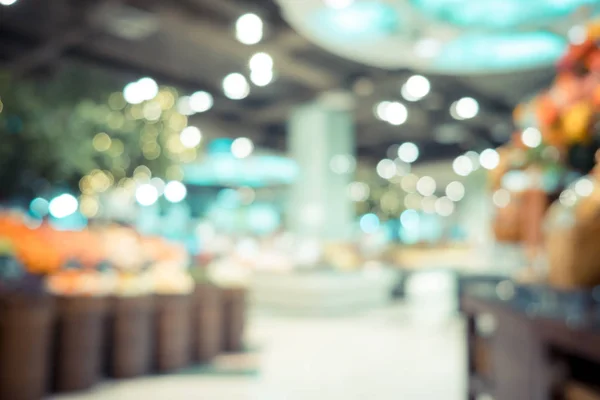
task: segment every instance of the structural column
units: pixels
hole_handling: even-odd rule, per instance
[[[333,241],[345,240],[351,238],[354,219],[354,206],[349,197],[347,188],[354,176],[355,142],[352,112],[319,102],[314,102],[297,108],[292,112],[288,127],[288,143],[290,155],[297,163],[300,171],[299,176],[291,190],[287,213],[287,226],[290,231],[300,236]],[[351,166],[347,171],[345,166]]]

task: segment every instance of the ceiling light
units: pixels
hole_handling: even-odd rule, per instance
[[[500,208],[505,208],[510,202],[511,198],[510,193],[508,190],[504,189],[499,189],[494,193],[492,198],[495,205]]]
[[[389,179],[393,178],[396,174],[397,170],[396,165],[391,159],[382,159],[377,165],[376,169],[377,173],[381,178],[385,179]]]
[[[460,120],[465,119],[470,119],[474,117],[478,114],[479,110],[479,106],[478,102],[474,99],[469,97],[465,97],[453,103],[451,107],[450,112],[453,118]]]
[[[191,98],[188,96],[183,96],[178,99],[177,104],[177,111],[181,114],[186,116],[190,116],[194,114],[195,113],[191,106]]]
[[[236,23],[236,37],[241,43],[249,45],[257,44],[262,40],[263,36],[263,21],[257,15],[250,13],[243,15],[239,17]]]
[[[184,184],[178,181],[170,181],[166,186],[164,191],[164,195],[167,200],[172,203],[178,203],[185,199],[187,195],[187,190]]]
[[[487,149],[482,151],[479,157],[479,162],[482,167],[489,170],[493,170],[498,166],[500,161],[500,157],[497,151],[493,149]]]
[[[17,0],[0,0],[0,5],[7,6],[9,6],[17,2]]]
[[[428,214],[434,214],[436,210],[435,206],[438,199],[436,196],[427,196],[429,197],[424,197],[421,202],[421,207],[423,211],[424,212]]]
[[[541,133],[538,129],[530,127],[524,130],[521,135],[521,139],[524,145],[531,148],[535,148],[541,145],[542,141],[542,137]]]
[[[415,101],[421,99],[427,95],[430,91],[430,83],[428,79],[420,75],[411,76],[403,86],[403,95],[407,100],[411,101]]]
[[[446,196],[451,200],[457,202],[463,199],[465,195],[465,189],[464,185],[460,182],[456,181],[449,183],[446,188]]]
[[[256,86],[263,87],[267,85],[272,82],[273,78],[273,71],[269,69],[270,70],[253,70],[250,75],[251,80]]]
[[[273,59],[269,54],[262,52],[253,55],[249,62],[249,66],[250,70],[254,71],[263,70],[269,70],[273,69]]]
[[[137,83],[138,89],[140,93],[144,100],[150,100],[154,98],[158,95],[159,88],[155,80],[149,77],[145,77],[140,79]]]
[[[386,105],[384,110],[383,119],[393,125],[400,125],[406,122],[408,116],[408,112],[406,107],[402,103],[396,102],[392,102]]]
[[[353,201],[358,202],[367,200],[369,196],[370,192],[370,188],[366,183],[362,182],[353,182],[349,184],[347,189],[349,197]]]
[[[214,103],[213,96],[209,93],[205,91],[197,91],[189,97],[189,105],[192,111],[198,113],[205,112],[209,110],[213,107]]]
[[[402,161],[408,163],[413,163],[418,159],[419,155],[419,148],[415,144],[410,142],[406,142],[401,145],[398,149],[398,158]]]
[[[414,48],[415,54],[419,57],[427,59],[436,58],[434,57],[438,56],[442,48],[442,44],[439,40],[430,38],[425,38],[420,40],[415,44]]]
[[[79,206],[77,199],[73,196],[69,194],[63,194],[56,197],[50,201],[48,208],[50,214],[54,217],[59,219],[64,218],[73,214],[76,212]]]
[[[183,146],[187,148],[194,148],[200,144],[202,137],[201,131],[197,127],[189,126],[182,130],[180,134],[180,140]]]
[[[241,159],[248,157],[253,152],[254,148],[253,142],[250,139],[241,137],[243,138],[238,138],[234,140],[231,146],[231,151],[234,157]]]
[[[374,112],[377,118],[381,120],[386,120],[386,113],[387,107],[392,103],[388,101],[382,101],[375,106]]]
[[[461,155],[454,160],[453,165],[453,169],[455,173],[461,176],[466,176],[470,174],[473,170],[473,165],[471,159],[465,155]]]
[[[575,182],[574,189],[576,194],[583,197],[587,197],[591,195],[593,193],[594,189],[594,185],[593,181],[586,177],[579,179],[576,183]]]
[[[428,176],[424,176],[419,179],[416,185],[416,188],[419,193],[424,196],[431,196],[435,193],[436,187],[437,186],[435,181],[432,177]]]
[[[451,199],[447,197],[442,197],[438,199],[437,199],[435,203],[435,211],[441,216],[445,217],[449,216],[454,212],[455,206]]]
[[[403,227],[408,230],[414,230],[418,229],[419,225],[420,219],[418,212],[413,209],[409,209],[402,212],[400,217],[400,221]]]
[[[237,73],[233,73],[226,76],[223,81],[223,86],[224,94],[229,98],[235,100],[240,100],[246,98],[250,92],[250,88],[248,82],[245,77],[241,74]]]
[[[149,184],[141,184],[136,190],[136,199],[139,204],[143,206],[149,206],[155,203],[158,199],[158,191],[153,185]]]

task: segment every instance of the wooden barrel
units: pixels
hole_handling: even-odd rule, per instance
[[[7,294],[0,296],[0,400],[38,400],[44,397],[49,381],[49,369],[51,336],[54,305],[53,297],[45,296]]]
[[[155,339],[155,363],[156,367],[159,372],[166,372],[176,370],[187,366],[191,360],[190,353],[190,312],[192,295],[157,295],[156,300]]]
[[[226,352],[241,352],[244,348],[243,340],[246,314],[246,290],[239,288],[230,288],[228,289],[222,289],[222,327],[223,331],[222,342],[222,350]]]
[[[192,354],[194,361],[205,363],[210,361],[221,352],[222,322],[221,291],[216,287],[209,284],[198,284],[195,289],[193,297],[193,302],[191,310],[191,330]]]
[[[111,300],[110,315],[108,327],[108,372],[111,377],[118,378],[131,378],[150,373],[152,369],[153,330],[154,304],[154,296],[142,296],[138,297],[116,297]]]
[[[54,348],[54,389],[60,392],[78,391],[88,389],[101,380],[102,374],[102,353],[104,340],[105,324],[107,315],[109,300],[103,297],[57,297],[57,313]]]

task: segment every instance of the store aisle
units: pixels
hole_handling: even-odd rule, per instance
[[[257,316],[252,319],[250,337],[260,348],[259,372],[256,376],[214,377],[191,375],[181,375],[147,378],[125,382],[104,384],[92,393],[72,396],[57,397],[56,400],[137,399],[152,400],[193,399],[222,400],[427,400],[457,400],[465,398],[464,369],[464,348],[462,342],[462,322],[455,318],[432,320],[415,319],[415,310],[408,306],[399,306],[358,317],[336,318],[292,318]]]

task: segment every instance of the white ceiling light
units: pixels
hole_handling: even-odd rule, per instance
[[[143,206],[149,206],[155,203],[158,199],[158,191],[153,185],[149,184],[141,184],[136,190],[136,199],[139,204]]]
[[[17,0],[0,0],[0,5],[7,6],[9,6],[17,2]]]
[[[464,97],[457,101],[452,104],[450,111],[452,117],[458,120],[469,119],[474,117],[478,114],[479,110],[479,106],[478,102],[474,99],[469,97]]]
[[[192,111],[198,113],[205,112],[209,110],[213,107],[214,103],[213,96],[209,93],[205,91],[198,91],[194,93],[189,97],[189,105]]]
[[[384,114],[384,120],[388,122],[393,125],[400,125],[406,122],[408,116],[408,112],[406,107],[402,103],[398,102],[391,102],[385,107]]]
[[[535,148],[541,145],[542,141],[542,137],[541,132],[537,129],[531,127],[524,130],[521,135],[521,140],[526,146],[531,148]]]
[[[401,145],[398,149],[398,158],[402,161],[407,163],[411,163],[415,162],[418,158],[420,153],[419,152],[419,148],[415,144],[410,142],[406,142]]]
[[[381,178],[385,179],[389,179],[393,178],[396,174],[397,170],[396,168],[396,164],[392,160],[388,159],[382,159],[377,165],[376,169],[377,173]]]
[[[501,208],[505,208],[510,202],[511,198],[510,193],[508,190],[504,189],[498,189],[493,195],[493,202],[497,207]]]
[[[346,8],[353,4],[355,0],[323,0],[324,4],[329,7],[335,9],[341,9]]]
[[[257,86],[262,87],[263,87],[267,85],[272,82],[274,75],[272,70],[252,70],[250,76],[251,81]]]
[[[76,212],[79,206],[77,199],[73,196],[69,194],[63,194],[56,197],[50,201],[48,209],[50,214],[54,217],[59,219],[64,218],[73,214]]]
[[[370,192],[370,188],[366,183],[362,182],[353,182],[349,184],[347,189],[349,197],[353,201],[358,202],[367,200],[369,196]]]
[[[164,195],[167,200],[172,203],[176,203],[180,202],[186,198],[187,194],[187,189],[184,184],[178,181],[170,181],[166,186],[164,191]]]
[[[489,170],[493,170],[499,165],[500,159],[499,155],[497,151],[493,149],[487,149],[482,151],[479,158],[479,162],[482,167]]]
[[[257,44],[262,40],[263,36],[263,21],[257,15],[250,13],[243,15],[239,17],[236,23],[236,37],[241,43],[249,45]]]
[[[387,108],[390,104],[390,102],[388,101],[382,101],[375,106],[374,112],[377,118],[381,120],[386,120],[386,112]]]
[[[259,70],[273,70],[273,61],[272,57],[268,54],[263,52],[260,52],[255,54],[250,58],[249,65],[250,70],[254,71]]]
[[[465,156],[466,155],[461,155],[454,160],[453,165],[453,169],[455,173],[461,176],[466,176],[470,174],[473,170],[473,166],[472,162],[469,157]]]
[[[187,148],[194,148],[200,144],[202,137],[201,131],[197,127],[189,126],[182,130],[180,134],[180,140],[183,146]]]
[[[241,159],[245,158],[251,155],[254,149],[253,143],[250,139],[242,137],[243,138],[238,138],[234,140],[231,146],[231,151],[234,157]]]
[[[464,185],[460,182],[456,181],[449,183],[446,188],[446,196],[451,200],[457,202],[463,199],[465,195],[465,189]]]
[[[178,99],[177,104],[177,110],[180,114],[188,116],[192,115],[196,112],[192,109],[191,104],[191,98],[188,96],[183,96]]]
[[[139,104],[146,100],[150,100],[157,96],[159,89],[157,83],[153,79],[148,77],[145,77],[135,82],[132,82],[126,85],[123,91],[123,94],[126,101],[131,104]]]
[[[419,179],[416,185],[416,188],[419,193],[424,196],[431,196],[435,193],[436,187],[437,186],[435,181],[432,177],[428,176],[424,176]]]
[[[224,94],[229,98],[235,100],[240,100],[245,98],[249,95],[250,91],[250,87],[247,80],[242,74],[237,73],[233,73],[226,76],[223,81],[223,86]]]
[[[430,91],[431,86],[429,80],[423,76],[419,75],[414,75],[409,78],[402,88],[402,94],[405,99],[411,101],[416,101],[421,99],[427,95]]]
[[[449,216],[453,213],[455,208],[454,204],[450,198],[446,197],[442,197],[438,199],[437,199],[435,203],[435,209],[437,213],[441,216],[445,217]]]
[[[479,158],[480,158],[478,153],[474,151],[467,151],[465,154],[471,161],[472,162],[473,170],[474,171],[478,170],[480,167],[480,163]]]
[[[579,179],[576,183],[575,182],[574,189],[576,194],[583,197],[587,197],[591,195],[593,193],[594,189],[594,185],[593,181],[586,177]]]

